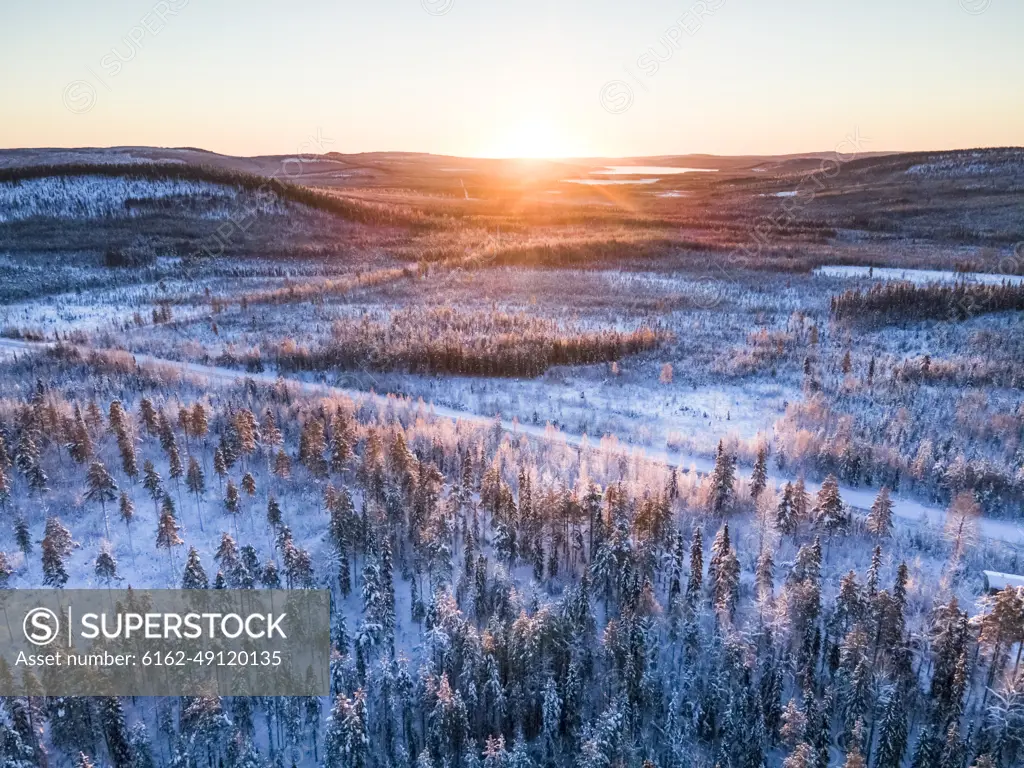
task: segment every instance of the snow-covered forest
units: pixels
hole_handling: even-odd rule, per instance
[[[668,200],[663,183],[628,193],[635,211],[609,211],[596,190],[575,189],[554,205],[531,199],[507,213],[501,177],[466,192],[443,192],[425,163],[412,178],[401,165],[375,187],[302,191],[267,205],[254,177],[142,165],[133,174],[27,171],[0,191],[0,588],[330,589],[332,598],[330,697],[55,697],[31,694],[0,699],[0,765],[12,768],[391,768],[1010,768],[1024,764],[1024,590],[987,591],[982,571],[1021,572],[1019,524],[1024,496],[1020,286],[1014,283],[910,282],[871,273],[870,265],[991,273],[1017,251],[997,238],[883,245],[823,234],[858,217],[857,200],[808,207],[777,250],[716,272],[741,205],[766,206],[793,174],[766,172],[758,183],[674,178],[687,194]],[[856,182],[917,186],[957,159],[937,155],[853,167]],[[34,673],[3,666],[0,673],[41,692]],[[814,272],[827,265],[868,265],[868,275]],[[711,223],[695,199],[731,223]],[[198,245],[223,236],[215,253]]]

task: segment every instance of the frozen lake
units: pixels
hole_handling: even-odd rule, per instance
[[[626,180],[594,179],[564,179],[562,183],[570,183],[593,186],[606,185],[623,185],[652,184],[661,180],[657,178],[644,178],[646,179]]]
[[[675,175],[689,173],[711,173],[718,172],[718,169],[691,168],[687,167],[655,166],[606,166],[604,170],[594,170],[589,173],[597,175],[647,175],[651,174],[668,175]]]
[[[833,277],[861,279],[897,280],[923,284],[942,282],[966,282],[998,285],[1006,281],[1012,284],[1021,284],[1024,280],[1021,276],[986,273],[964,273],[952,271],[915,269],[885,268],[861,266],[832,265],[819,267],[814,270],[815,274]]]

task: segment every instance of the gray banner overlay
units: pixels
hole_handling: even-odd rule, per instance
[[[0,696],[46,695],[51,696],[321,696],[329,694],[330,628],[330,592],[321,590],[0,590]]]

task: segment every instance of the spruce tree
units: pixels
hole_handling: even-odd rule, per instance
[[[775,516],[775,526],[781,534],[790,535],[795,534],[799,522],[799,518],[794,507],[793,493],[793,488],[792,484],[787,482],[784,487],[782,497],[776,509]]]
[[[156,539],[156,547],[166,549],[173,569],[174,564],[173,549],[184,543],[179,534],[179,529],[175,515],[173,502],[169,496],[165,494],[161,510]]]
[[[872,506],[867,519],[867,528],[875,537],[883,538],[890,535],[893,527],[892,517],[893,513],[893,506],[888,487],[882,486]]]
[[[32,539],[28,524],[24,517],[18,517],[15,522],[15,540],[19,549],[26,557],[32,553]]]
[[[324,744],[324,765],[328,768],[365,768],[369,761],[369,740],[366,715],[365,696],[362,690],[358,690],[351,699],[345,696],[337,696],[328,721]]]
[[[162,479],[160,475],[156,470],[152,461],[147,459],[144,463],[143,472],[144,477],[143,482],[143,487],[150,495],[154,503],[155,512],[159,513],[159,504],[165,494]]]
[[[199,463],[194,456],[189,456],[189,465],[186,477],[187,488],[195,497],[197,513],[201,531],[205,531],[202,515],[202,510],[201,497],[205,492],[206,488],[205,483],[205,475]]]
[[[229,478],[227,484],[225,493],[224,504],[225,509],[232,517],[235,529],[236,538],[238,535],[238,525],[237,518],[241,511],[240,504],[240,497],[238,489],[233,480]]]
[[[694,612],[699,601],[703,582],[703,547],[701,530],[697,528],[694,532],[690,550],[690,565],[686,593],[686,601],[690,614]]]
[[[279,449],[276,455],[273,468],[273,474],[281,480],[287,480],[291,475],[291,461],[287,454],[283,449]]]
[[[44,537],[42,543],[42,562],[45,585],[57,588],[63,588],[69,577],[63,560],[71,553],[75,545],[70,533],[56,517],[49,517],[46,522]]]
[[[92,461],[87,474],[87,489],[84,495],[87,500],[100,503],[104,521],[106,537],[110,539],[109,524],[105,509],[106,503],[114,501],[117,497],[118,486],[101,461]]]
[[[712,556],[709,562],[708,573],[712,604],[721,612],[727,612],[731,615],[735,609],[738,596],[740,569],[738,560],[731,547],[728,524],[725,524],[716,536],[712,546]]]
[[[877,754],[875,760],[875,768],[900,768],[903,756],[906,750],[908,736],[906,715],[901,694],[897,686],[892,686],[882,715],[879,730]]]
[[[846,522],[844,511],[844,506],[839,493],[838,482],[834,475],[829,475],[823,483],[818,493],[814,511],[816,525],[831,536],[845,526]]]
[[[108,590],[113,581],[117,579],[117,562],[110,548],[108,543],[105,542],[100,552],[95,561],[94,570],[96,577],[107,584]]]
[[[127,530],[129,542],[129,547],[133,562],[135,561],[134,550],[131,538],[131,526],[134,516],[134,505],[131,499],[126,492],[122,490],[119,497],[119,515]]]
[[[147,398],[142,398],[140,402],[140,411],[143,424],[147,432],[151,435],[156,435],[158,432],[158,421],[155,409],[151,400]]]
[[[765,488],[767,484],[767,464],[768,450],[766,444],[761,443],[758,448],[754,465],[751,477],[751,484],[750,489],[751,497],[756,500]]]
[[[733,499],[735,479],[735,466],[733,457],[726,452],[723,441],[719,441],[716,453],[715,465],[711,478],[711,511],[716,514],[721,514],[728,511]]]
[[[100,725],[106,743],[108,755],[113,768],[135,768],[123,708],[120,701],[117,697],[102,697],[99,701],[98,710]]]
[[[209,583],[207,575],[202,565],[198,552],[194,547],[190,547],[187,557],[186,564],[184,570],[181,588],[186,590],[203,589],[209,589]]]
[[[220,483],[220,487],[223,488],[223,481],[227,474],[227,464],[222,449],[219,447],[215,449],[213,463],[214,471],[217,476]]]

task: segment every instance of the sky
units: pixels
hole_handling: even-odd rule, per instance
[[[1,0],[0,13],[0,147],[153,145],[197,147],[234,155],[399,150],[470,156],[632,156],[693,153],[774,154],[831,150],[856,136],[865,151],[1024,145],[1024,2],[1017,0],[714,0],[460,0],[102,0]]]

